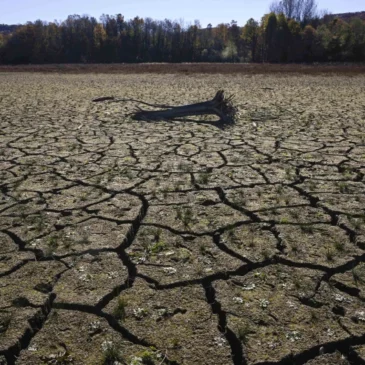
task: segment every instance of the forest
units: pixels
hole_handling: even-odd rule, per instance
[[[325,62],[365,62],[365,20],[357,17],[344,20],[339,17],[296,14],[283,8],[272,6],[270,13],[264,15],[259,22],[250,18],[245,25],[241,26],[235,21],[226,24],[222,23],[214,27],[210,23],[206,28],[202,28],[199,21],[187,25],[182,22],[167,20],[159,21],[148,18],[137,17],[127,20],[122,14],[112,15],[102,15],[99,20],[89,16],[72,15],[62,22],[45,22],[38,20],[0,33],[0,64],[94,63],[191,62],[264,62],[274,63]]]

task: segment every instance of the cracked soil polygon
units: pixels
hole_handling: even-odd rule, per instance
[[[0,364],[169,364],[300,365],[365,364],[365,191],[364,76],[318,75],[179,75],[175,74],[83,75],[0,73],[0,118]],[[112,102],[92,103],[91,99],[105,95],[136,99],[158,104],[186,104],[209,99],[220,87],[233,94],[241,116],[235,125],[222,130],[213,117],[157,122],[133,121],[130,116],[136,106],[135,102]]]

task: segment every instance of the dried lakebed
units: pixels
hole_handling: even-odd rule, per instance
[[[235,364],[259,365],[280,364],[365,364],[365,128],[365,77],[278,75],[193,75],[56,75],[1,73],[0,99],[0,364]],[[233,94],[240,111],[239,121],[232,128],[221,130],[210,118],[172,122],[135,122],[128,116],[138,104],[108,102],[93,104],[91,99],[102,96],[130,98],[158,104],[180,105],[209,100],[220,87]]]

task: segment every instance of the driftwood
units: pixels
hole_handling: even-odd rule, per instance
[[[113,97],[103,97],[92,100],[95,102],[107,101],[107,100],[116,102],[123,101],[135,101],[147,105],[155,107],[162,107],[167,109],[150,111],[151,110],[144,110],[138,107],[137,106],[137,111],[131,114],[134,120],[156,121],[161,120],[170,120],[192,116],[205,115],[216,115],[220,118],[219,122],[225,125],[235,123],[237,116],[237,109],[232,102],[233,96],[226,98],[223,90],[219,90],[213,99],[208,101],[176,107],[172,106],[150,104],[132,99],[116,99]]]
[[[138,120],[162,120],[179,118],[191,116],[204,115],[217,115],[222,123],[234,123],[237,111],[236,107],[233,106],[232,101],[232,97],[225,98],[223,90],[218,91],[213,99],[205,102],[198,103],[175,107],[171,107],[167,109],[154,111],[148,111],[139,109],[139,111],[133,114],[133,119]]]

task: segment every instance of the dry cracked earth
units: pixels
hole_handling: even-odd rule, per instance
[[[280,75],[193,75],[50,75],[23,73],[1,73],[0,81],[0,364],[34,365],[43,364],[167,364],[300,365],[365,364],[365,77]],[[205,118],[151,123],[132,120],[129,114],[139,105],[136,101],[91,103],[94,97],[111,96],[141,100],[151,103],[178,105],[211,99],[220,87],[233,95],[241,113],[237,124],[230,128],[218,129],[216,121]]]

